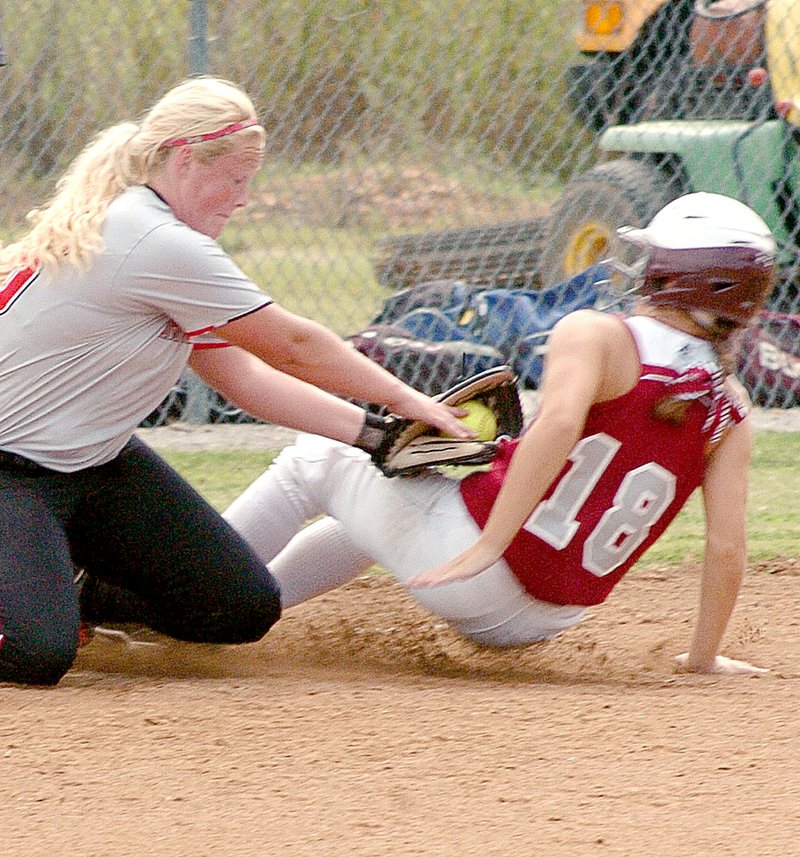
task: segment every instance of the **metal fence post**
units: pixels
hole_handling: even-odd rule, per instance
[[[189,75],[202,75],[208,73],[208,12],[206,0],[191,0],[189,15],[190,32],[189,39]]]
[[[0,16],[0,66],[4,66],[8,64],[7,56],[4,50],[3,43],[3,37],[2,16]]]
[[[206,385],[204,381],[191,370],[187,368],[181,378],[186,394],[186,403],[181,415],[181,421],[190,424],[203,424],[209,422],[211,408],[215,395],[214,391]]]

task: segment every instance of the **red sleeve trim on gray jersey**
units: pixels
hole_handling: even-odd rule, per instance
[[[216,325],[212,325],[199,329],[185,332],[187,337],[191,337],[200,336],[231,322],[241,319],[274,303],[273,299],[267,299],[264,303],[245,311],[226,320],[226,321]]]

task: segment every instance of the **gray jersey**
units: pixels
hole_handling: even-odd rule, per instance
[[[52,469],[66,472],[104,463],[114,458],[143,419],[163,400],[181,375],[195,342],[206,332],[269,304],[271,299],[248,278],[213,239],[191,229],[175,217],[167,204],[145,186],[126,190],[109,207],[103,231],[104,250],[94,258],[89,272],[68,269],[15,272],[0,287],[0,449],[16,452]]]

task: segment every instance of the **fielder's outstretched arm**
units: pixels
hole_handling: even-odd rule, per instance
[[[403,382],[351,346],[343,339],[323,325],[292,313],[273,303],[219,328],[216,334],[251,353],[272,367],[334,394],[347,396],[362,401],[386,405],[391,412],[408,418],[421,420],[457,438],[469,438],[474,435],[457,417],[457,410],[437,402]]]

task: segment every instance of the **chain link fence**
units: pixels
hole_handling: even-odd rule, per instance
[[[398,0],[386,3],[351,0],[138,1],[18,0],[1,8],[0,39],[7,64],[0,69],[0,195],[3,200],[0,240],[9,241],[25,227],[25,213],[50,195],[61,172],[93,134],[110,123],[135,117],[185,75],[208,73],[237,81],[251,93],[268,132],[267,157],[248,209],[229,223],[220,241],[254,280],[285,307],[324,322],[345,337],[365,332],[400,293],[451,295],[456,285],[467,299],[447,329],[406,329],[392,320],[397,343],[407,335],[426,356],[403,366],[405,379],[425,387],[436,342],[442,360],[453,360],[452,340],[471,343],[513,361],[523,338],[534,336],[540,354],[547,336],[522,328],[498,338],[495,324],[477,335],[467,322],[488,305],[482,293],[505,288],[536,302],[536,296],[621,252],[614,231],[619,225],[643,225],[663,203],[683,192],[708,189],[744,200],[766,219],[780,241],[781,274],[767,311],[749,338],[739,373],[760,405],[790,406],[800,402],[800,328],[797,285],[800,236],[798,135],[800,15],[791,0],[637,0],[451,0]],[[188,373],[147,424],[180,419],[198,422],[248,420]]]

